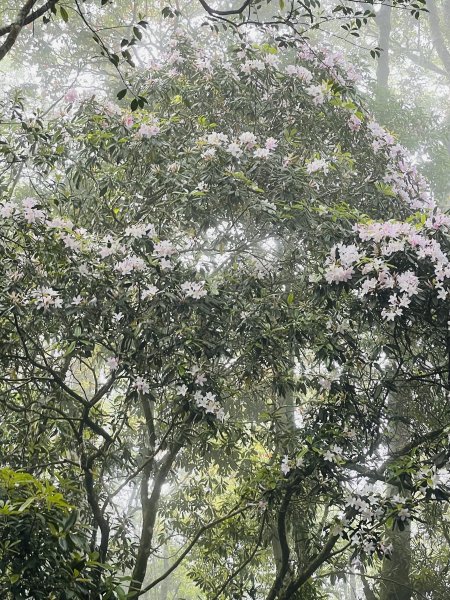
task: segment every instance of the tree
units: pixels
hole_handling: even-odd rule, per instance
[[[11,118],[1,140],[4,171],[1,247],[1,407],[6,433],[3,459],[12,468],[53,483],[79,510],[92,553],[99,552],[91,597],[124,597],[116,578],[129,578],[128,600],[150,591],[186,559],[208,558],[206,570],[200,561],[191,564],[193,578],[207,598],[319,598],[324,588],[319,582],[354,558],[368,564],[391,553],[384,539],[385,523],[403,528],[418,507],[448,496],[436,473],[446,461],[448,364],[442,364],[448,310],[436,297],[446,296],[445,245],[446,217],[435,210],[426,186],[393,136],[370,119],[353,90],[354,72],[338,54],[315,49],[304,42],[245,44],[209,53],[182,38],[149,74],[140,72],[119,99],[132,92],[134,111],[94,99],[68,103],[65,114],[43,120],[38,113],[31,119],[16,98],[4,110]],[[428,402],[427,418],[407,417],[407,426],[417,429],[406,445],[383,452],[393,415],[387,398],[399,387],[407,389],[412,403]],[[185,543],[167,572],[153,581],[144,580],[150,559],[175,535]],[[398,495],[384,495],[386,482],[398,487]],[[259,575],[252,568],[262,561],[271,568]],[[188,482],[182,485],[182,470],[192,472]]]

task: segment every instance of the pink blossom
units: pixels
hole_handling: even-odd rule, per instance
[[[110,357],[106,362],[107,365],[111,371],[114,371],[118,369],[119,365],[119,359],[116,357]]]
[[[64,97],[64,100],[68,103],[74,103],[78,98],[78,93],[77,89],[73,88],[72,88],[68,90]]]
[[[125,126],[129,128],[133,126],[134,122],[134,119],[132,115],[125,115],[122,120],[122,121],[124,125]]]
[[[247,149],[251,149],[252,148],[256,145],[257,141],[256,136],[251,132],[245,132],[240,135],[239,140]]]
[[[157,136],[160,132],[160,128],[158,125],[152,124],[153,125],[142,124],[139,129],[137,133],[138,137],[150,137]]]
[[[408,294],[409,296],[417,294],[419,287],[419,278],[410,270],[402,273],[397,274],[397,284],[401,292]]]
[[[278,145],[278,141],[274,138],[272,137],[268,137],[265,143],[265,148],[270,151],[274,150],[276,149]]]
[[[154,247],[153,254],[158,258],[166,258],[176,253],[176,249],[168,240],[164,240],[155,244]]]
[[[349,119],[347,123],[350,130],[353,131],[357,131],[360,129],[362,122],[357,116],[353,114]]]
[[[329,266],[325,274],[325,278],[328,283],[337,283],[349,281],[352,277],[354,273],[353,268],[345,268],[341,266],[334,264],[336,265]]]

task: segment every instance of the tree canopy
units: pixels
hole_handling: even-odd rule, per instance
[[[396,135],[375,122],[356,88],[360,75],[340,51],[278,29],[235,37],[218,30],[195,36],[178,28],[145,68],[134,67],[102,94],[68,89],[56,109],[39,108],[16,89],[2,99],[0,209],[0,409],[2,428],[0,483],[0,588],[5,598],[88,599],[185,598],[283,600],[357,597],[344,588],[356,576],[366,599],[445,598],[448,591],[447,503],[448,497],[450,355],[449,316],[449,217],[439,208],[427,182]],[[435,570],[415,571],[416,541],[422,553],[434,553]],[[121,58],[99,37],[106,60],[121,69]],[[220,22],[253,6],[211,11]],[[300,11],[320,9],[319,3],[291,3]],[[39,9],[30,2],[22,24]]]

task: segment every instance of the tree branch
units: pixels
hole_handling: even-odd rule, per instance
[[[281,564],[275,580],[270,590],[266,600],[275,600],[277,597],[284,582],[285,577],[289,570],[289,562],[290,550],[286,533],[286,515],[293,493],[293,489],[289,488],[286,493],[279,510],[277,524],[278,536],[281,549]]]
[[[201,5],[208,14],[214,17],[217,16],[226,16],[239,15],[243,13],[251,4],[253,0],[245,0],[241,6],[235,9],[223,10],[215,9],[209,6],[205,0],[199,0]]]
[[[28,0],[19,12],[17,19],[14,23],[0,27],[0,37],[9,34],[1,47],[0,45],[0,59],[1,61],[12,48],[16,41],[23,27],[33,22],[55,6],[59,0],[49,0],[42,5],[39,9],[30,13],[37,0]]]
[[[140,595],[144,594],[166,578],[177,568],[194,546],[198,540],[206,531],[235,516],[240,514],[249,508],[248,506],[235,510],[234,510],[226,515],[215,520],[207,524],[200,528],[187,547],[175,562],[171,566],[167,571],[140,591]]]

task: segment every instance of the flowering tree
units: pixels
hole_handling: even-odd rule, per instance
[[[58,482],[68,504],[79,506],[79,535],[89,542],[71,550],[79,557],[70,597],[137,598],[160,583],[184,561],[190,561],[192,576],[208,598],[254,597],[286,600],[304,592],[319,597],[320,585],[310,579],[318,570],[324,579],[352,559],[366,565],[392,553],[384,534],[387,523],[403,529],[424,502],[447,497],[438,470],[446,461],[448,365],[441,356],[448,356],[445,238],[448,218],[436,211],[426,186],[393,136],[370,119],[353,91],[356,74],[339,54],[298,43],[284,51],[272,43],[242,45],[214,55],[180,38],[163,60],[135,77],[135,110],[70,95],[65,113],[44,122],[37,114],[30,117],[16,99],[7,108],[13,122],[1,141],[5,176],[1,208],[0,384],[2,417],[6,433],[1,459],[14,471],[25,469],[37,479]],[[159,546],[176,534],[187,543],[161,577],[146,581],[147,566]],[[33,593],[30,566],[13,573],[9,562],[5,572],[6,594]],[[404,398],[404,418],[418,430],[393,446],[400,411],[398,397]],[[264,560],[273,567],[258,577],[252,568]],[[57,538],[67,534],[49,530]]]

